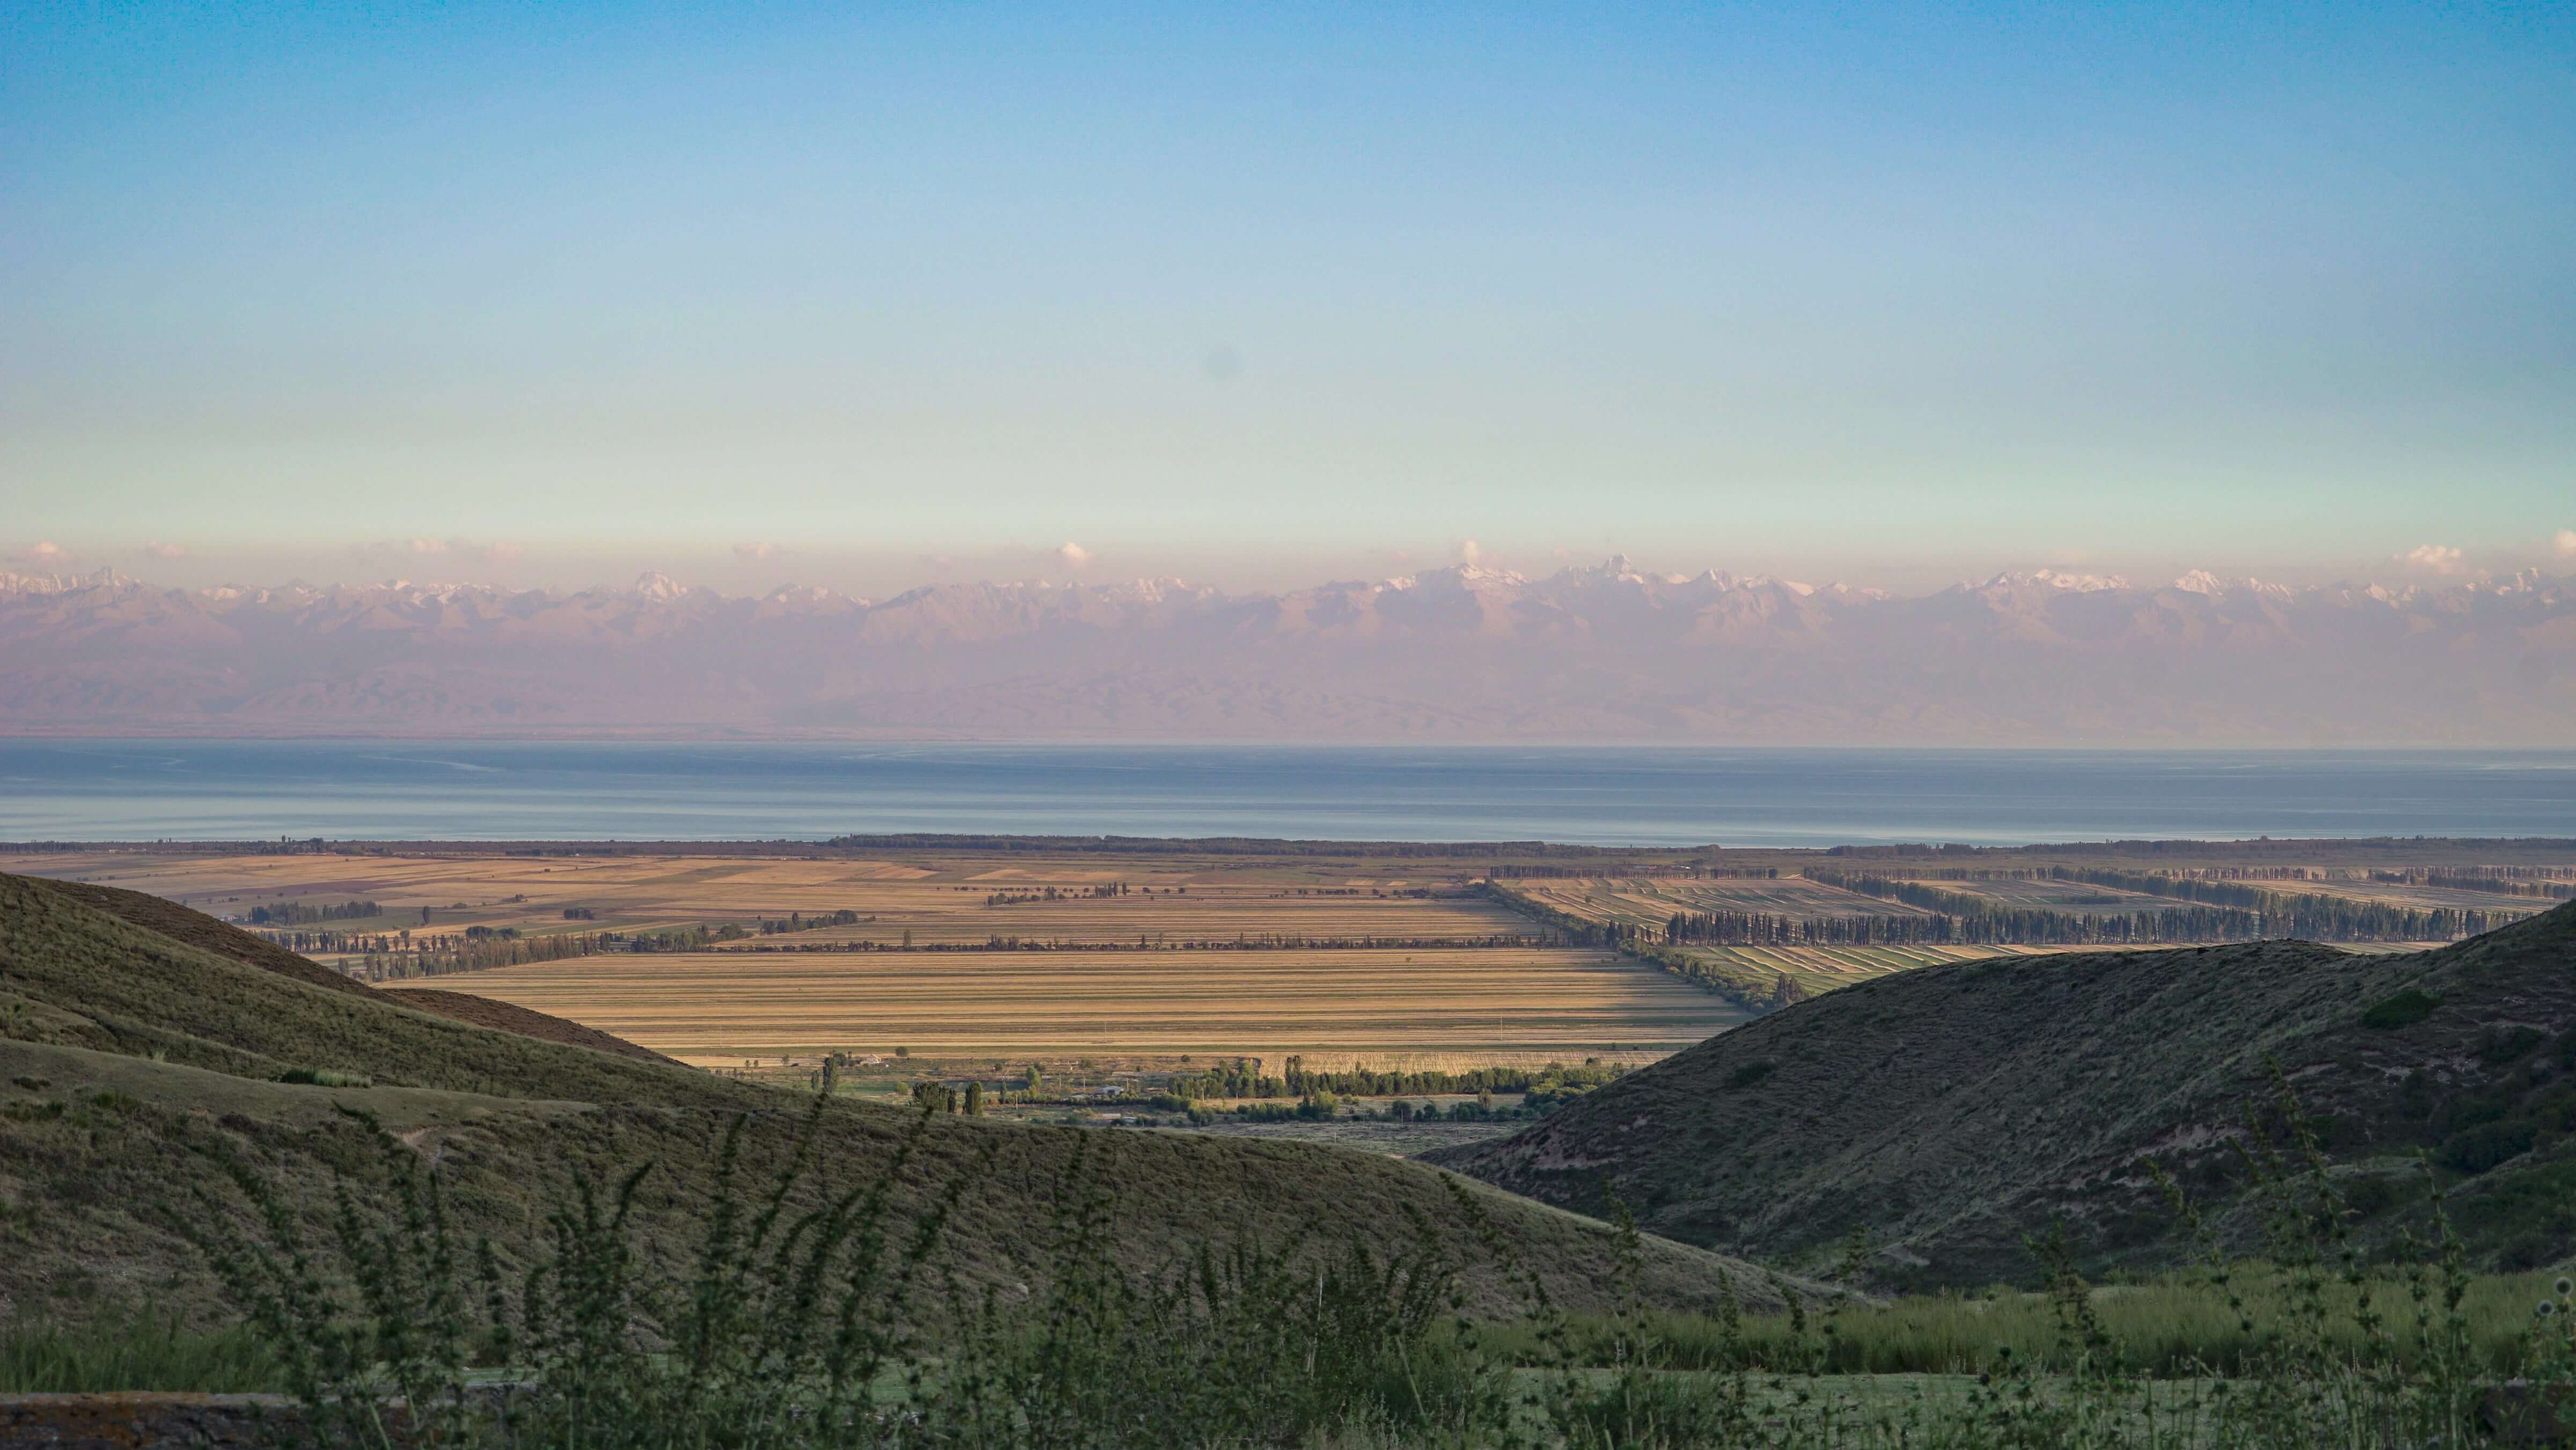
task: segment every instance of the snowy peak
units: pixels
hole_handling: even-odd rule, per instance
[[[1986,591],[2008,591],[2018,589],[2034,589],[2081,593],[2094,593],[2124,590],[2130,587],[2128,581],[2120,576],[2043,569],[2029,572],[2006,571],[1996,574],[1980,587]]]
[[[639,574],[630,592],[643,599],[658,603],[667,603],[686,597],[691,591],[669,576],[658,571],[649,570]]]

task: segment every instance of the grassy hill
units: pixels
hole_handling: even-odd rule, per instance
[[[411,1009],[404,995],[313,978],[310,964],[194,912],[124,893],[0,875],[0,1317],[142,1302],[189,1311],[211,1307],[216,1288],[173,1216],[248,1215],[222,1192],[202,1207],[193,1190],[221,1184],[220,1161],[236,1158],[279,1184],[319,1230],[335,1175],[367,1172],[374,1140],[341,1109],[364,1109],[438,1164],[447,1201],[467,1233],[491,1235],[506,1264],[526,1263],[574,1170],[603,1180],[623,1166],[654,1163],[637,1207],[643,1256],[674,1265],[688,1254],[711,1195],[714,1148],[731,1121],[749,1115],[745,1169],[761,1175],[783,1160],[810,1099],[653,1060],[533,1038]],[[1465,1250],[1477,1229],[1431,1168],[1308,1144],[1120,1131],[1089,1133],[1093,1171],[1117,1195],[1122,1249],[1142,1264],[1249,1233],[1275,1243],[1302,1228],[1397,1248],[1411,1242],[1416,1218]],[[968,1283],[1017,1285],[1036,1272],[1025,1252],[1079,1131],[940,1117],[906,1180],[904,1209],[955,1197],[949,1244]],[[1616,1248],[1597,1223],[1479,1187],[1472,1193],[1512,1247],[1566,1303],[1599,1304],[1612,1289]],[[1760,1274],[1708,1252],[1650,1239],[1644,1275],[1649,1296],[1676,1306],[1711,1306],[1730,1289],[1751,1304],[1775,1299]],[[819,1129],[817,1188],[846,1185],[885,1162],[911,1118],[890,1110],[836,1101]],[[1470,1294],[1497,1310],[1511,1303],[1498,1270],[1471,1269]]]
[[[2174,1217],[2141,1161],[2154,1157],[2215,1211],[2221,1232],[2250,1247],[2257,1225],[2236,1143],[2285,1142],[2279,1121],[2249,1129],[2249,1113],[2269,1099],[2275,1061],[2315,1122],[2366,1236],[2427,1216],[2417,1150],[2433,1154],[2474,1258],[2507,1269],[2552,1262],[2576,1247],[2576,904],[2471,940],[2418,954],[2368,957],[2299,942],[1979,961],[1883,977],[1784,1010],[1618,1081],[1510,1139],[1436,1151],[1425,1158],[1546,1201],[1597,1211],[1606,1180],[1651,1231],[1695,1244],[1790,1262],[1833,1255],[1856,1232],[1876,1250],[1879,1270],[1898,1284],[1971,1283],[2032,1274],[2024,1236],[2061,1222],[2080,1258],[2094,1268],[2169,1264],[2184,1248]]]

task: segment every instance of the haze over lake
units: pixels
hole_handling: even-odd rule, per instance
[[[2576,751],[2177,752],[1451,747],[1256,747],[261,741],[11,741],[0,743],[0,839],[39,839],[818,839],[846,833],[918,832],[1455,841],[1529,839],[1591,844],[1793,846],[1920,841],[2002,844],[2100,839],[2407,836],[2576,837]]]

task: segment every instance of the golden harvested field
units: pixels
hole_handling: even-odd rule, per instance
[[[712,1067],[840,1050],[882,1055],[900,1047],[927,1058],[1226,1055],[1360,1059],[1375,1067],[1574,1060],[1599,1053],[1672,1052],[1745,1019],[1739,1009],[1670,975],[1600,951],[1446,949],[1422,951],[917,952],[615,955],[509,967],[437,979],[437,983],[580,1021],[683,1060]]]

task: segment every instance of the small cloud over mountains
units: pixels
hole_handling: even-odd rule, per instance
[[[779,558],[785,551],[781,546],[773,542],[761,542],[739,543],[733,546],[733,552],[737,559],[746,562],[765,562]]]
[[[515,543],[506,541],[496,541],[486,546],[481,552],[486,561],[497,564],[515,562],[524,556],[525,551],[523,547]]]
[[[2427,543],[2397,556],[2397,560],[2411,568],[2439,574],[2458,573],[2464,564],[2463,551],[2455,547]]]
[[[449,545],[444,541],[428,538],[414,538],[407,541],[404,547],[405,551],[416,556],[437,556],[446,554],[449,550]]]
[[[141,552],[147,556],[159,560],[175,560],[187,557],[189,553],[188,549],[181,545],[158,541],[154,541],[145,545]]]
[[[1068,568],[1080,568],[1090,562],[1092,553],[1074,541],[1066,541],[1054,551],[1054,557]]]
[[[70,563],[76,556],[53,541],[41,541],[20,552],[18,558],[23,562],[44,567],[62,566]]]
[[[2576,529],[2559,529],[2553,537],[2553,550],[2556,556],[2563,560],[2576,560]]]

